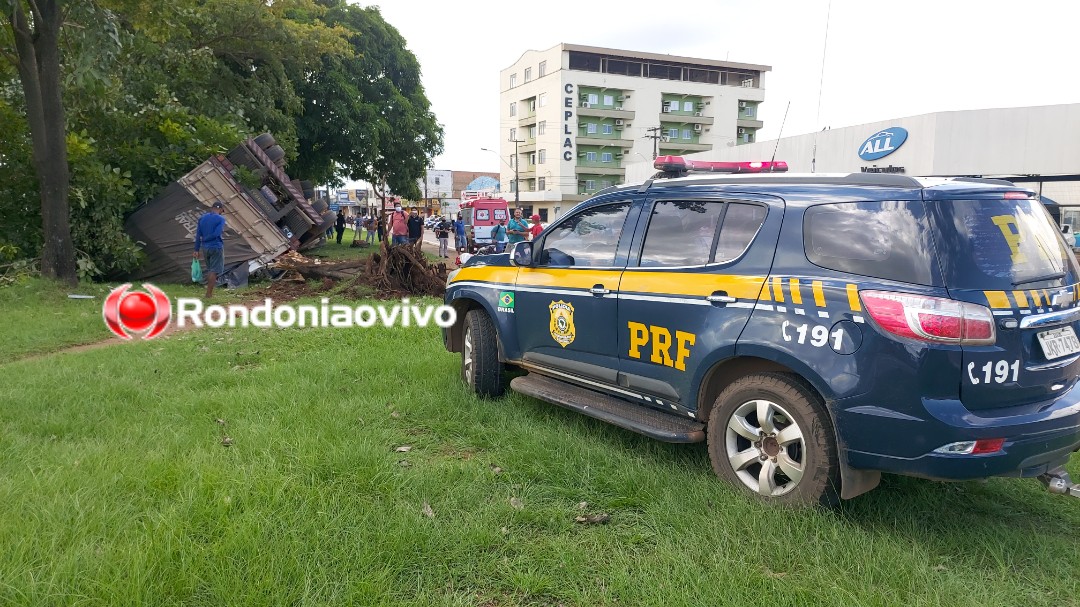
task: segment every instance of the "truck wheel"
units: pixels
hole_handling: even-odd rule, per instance
[[[326,200],[321,200],[316,200],[311,203],[311,206],[320,214],[329,209]]]
[[[837,450],[831,422],[822,401],[814,392],[791,375],[776,373],[761,373],[740,378],[731,384],[717,397],[708,424],[708,449],[713,467],[718,476],[768,501],[788,505],[835,505],[839,500],[839,470]]]
[[[278,145],[273,145],[265,150],[266,153],[269,159],[280,167],[283,163],[285,156],[284,150]]]
[[[265,150],[275,145],[276,141],[271,133],[263,133],[255,138],[255,144],[261,149]]]
[[[462,355],[462,377],[467,386],[480,397],[498,397],[503,394],[502,365],[499,359],[497,330],[489,316],[483,310],[475,309],[467,313],[464,320]]]

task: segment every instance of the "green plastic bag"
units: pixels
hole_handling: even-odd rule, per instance
[[[196,257],[192,262],[191,272],[192,274],[192,280],[195,284],[201,282],[203,278],[203,274],[199,260]]]

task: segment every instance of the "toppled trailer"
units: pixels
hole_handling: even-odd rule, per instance
[[[335,215],[323,201],[309,202],[314,192],[309,184],[290,179],[282,169],[285,154],[269,133],[246,140],[227,154],[212,157],[164,189],[157,197],[141,206],[126,220],[125,229],[131,237],[143,246],[148,260],[133,274],[132,279],[168,282],[182,282],[189,279],[195,232],[198,220],[219,199],[225,206],[226,229],[223,234],[226,276],[235,271],[245,279],[248,272],[267,265],[288,250],[305,250],[324,243],[324,232],[334,223]],[[250,171],[250,180],[244,170]]]

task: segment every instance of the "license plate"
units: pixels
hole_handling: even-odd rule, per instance
[[[1044,354],[1048,360],[1052,360],[1080,352],[1080,342],[1071,326],[1066,326],[1055,329],[1039,332],[1037,336]]]

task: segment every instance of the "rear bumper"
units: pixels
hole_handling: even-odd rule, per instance
[[[856,468],[945,480],[963,480],[1001,476],[1034,477],[1067,462],[1072,454],[1080,449],[1080,388],[1074,387],[1054,400],[1023,408],[1021,412],[1005,409],[972,413],[958,401],[923,401],[926,416],[916,417],[871,406],[854,407],[842,412],[838,418],[841,442],[846,448],[848,464]],[[935,449],[954,442],[1004,438],[1005,442],[1001,451],[989,454],[967,455],[934,453]],[[845,440],[853,432],[857,433],[855,440]]]

